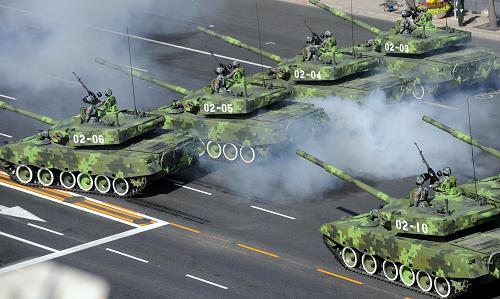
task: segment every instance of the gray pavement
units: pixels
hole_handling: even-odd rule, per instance
[[[337,264],[322,243],[318,229],[321,224],[352,214],[361,213],[380,206],[378,201],[350,186],[330,190],[318,198],[292,198],[288,201],[276,202],[248,195],[228,182],[221,182],[218,178],[235,171],[226,165],[215,164],[203,169],[188,169],[172,178],[187,184],[190,189],[180,187],[167,179],[160,181],[141,198],[126,201],[112,198],[96,198],[168,222],[166,226],[58,258],[54,260],[104,277],[111,285],[111,298],[232,298],[237,297],[286,298],[424,298],[418,294],[375,280],[347,272]],[[202,9],[211,1],[193,2],[201,8],[195,19],[182,10],[173,12],[165,5],[156,5],[154,10],[137,12],[131,20],[130,33],[199,50],[211,49],[218,54],[258,62],[259,58],[240,49],[235,49],[196,32],[196,25],[213,25],[215,29],[234,35],[251,44],[259,44],[254,14],[256,4],[242,0],[221,0],[216,12]],[[83,244],[131,229],[124,223],[0,186],[0,204],[7,206],[19,205],[48,222],[40,225],[65,234],[59,236],[28,226],[27,221],[0,217],[0,230],[59,250]],[[273,1],[261,2],[260,15],[264,48],[286,57],[296,54],[308,32],[303,23],[306,18],[309,24],[320,30],[334,28],[340,45],[349,45],[351,41],[350,25],[310,8]],[[154,43],[134,40],[135,65],[159,77],[190,88],[202,87],[213,75],[214,61],[211,57]],[[42,92],[0,83],[0,94],[17,96],[15,105],[62,118],[75,114],[68,103],[78,109],[83,92],[72,84],[62,83]],[[49,253],[43,249],[0,236],[2,267]],[[0,110],[0,132],[20,139],[40,128],[40,123]],[[146,109],[168,103],[178,95],[136,80],[139,108]],[[370,181],[374,186],[395,196],[405,196],[413,184],[413,178]],[[128,86],[130,79],[96,65],[95,72],[84,74],[89,78],[97,76],[109,86]],[[477,99],[481,105],[491,105],[494,115],[500,95],[490,90],[487,99]],[[123,105],[130,105],[131,99],[127,90],[120,91],[115,88]],[[371,36],[362,30],[355,29],[356,42],[367,39]],[[499,291],[487,287],[484,298],[500,297]],[[105,38],[121,38],[93,30],[96,41]],[[492,46],[499,52],[499,43],[476,40],[476,44]],[[320,273],[319,268],[363,284]],[[146,261],[141,261],[105,250],[112,249]],[[226,289],[186,276],[190,275],[226,287]],[[391,24],[375,20],[377,26],[387,28]],[[279,213],[293,219],[266,212],[255,207]],[[497,164],[491,163],[491,172],[498,172]],[[140,26],[147,20],[158,26]],[[248,66],[249,72],[258,71],[258,67]],[[492,129],[498,128],[498,121],[492,121]],[[263,254],[237,244],[261,250]],[[269,179],[279,174],[269,171]],[[0,142],[12,139],[0,136]],[[10,5],[18,1],[2,1]],[[174,0],[173,4],[185,2]]]

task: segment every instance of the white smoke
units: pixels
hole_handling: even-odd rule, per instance
[[[444,132],[422,121],[422,116],[427,115],[449,126],[467,133],[469,133],[466,95],[456,95],[454,99],[441,102],[433,101],[429,102],[407,101],[397,103],[385,101],[383,96],[377,95],[362,101],[361,105],[352,101],[335,98],[326,98],[314,100],[314,104],[325,109],[331,120],[317,138],[299,143],[298,147],[326,162],[341,168],[356,177],[380,180],[406,178],[424,173],[426,169],[414,144],[417,142],[431,166],[436,172],[450,165],[454,174],[458,174],[461,179],[471,179],[473,173],[470,145],[456,139]],[[284,155],[270,160],[256,167],[234,166],[219,173],[216,177],[216,182],[233,190],[237,190],[247,198],[256,198],[262,201],[286,203],[303,200],[320,200],[322,194],[333,189],[339,185],[339,180],[318,167],[295,155]],[[484,144],[499,148],[500,144],[497,137],[500,121],[490,118],[491,106],[471,99],[471,122],[474,137]],[[477,177],[497,174],[500,169],[500,161],[474,147]],[[414,185],[408,185],[409,190]]]

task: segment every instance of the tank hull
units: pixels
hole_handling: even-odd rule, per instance
[[[323,109],[315,107],[311,104],[286,101],[268,106],[265,110],[261,109],[251,114],[242,115],[237,117],[222,117],[206,116],[188,113],[169,113],[169,107],[160,108],[153,112],[163,114],[166,120],[164,128],[187,132],[201,139],[208,152],[208,143],[215,147],[216,152],[208,154],[208,158],[228,161],[232,161],[233,155],[225,155],[219,152],[225,147],[236,147],[239,153],[242,147],[256,153],[252,163],[256,158],[270,155],[273,148],[289,147],[295,141],[319,134],[323,124],[329,119]],[[237,155],[234,160],[241,157]]]

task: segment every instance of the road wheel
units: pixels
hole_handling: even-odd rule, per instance
[[[225,143],[223,147],[223,154],[225,158],[229,161],[233,161],[237,159],[238,155],[238,148],[232,143]]]
[[[448,279],[441,277],[436,277],[434,280],[434,287],[436,292],[440,297],[445,298],[449,297],[450,293],[451,295],[452,288],[450,283],[448,280]]]
[[[109,192],[111,188],[111,182],[108,177],[107,177],[103,175],[100,175],[95,178],[95,184],[96,190],[100,193],[105,194]]]
[[[354,249],[349,247],[345,247],[342,251],[342,258],[344,263],[347,267],[352,269],[357,267],[359,263],[359,256],[358,252]]]
[[[39,183],[44,186],[46,187],[50,186],[54,183],[54,179],[55,177],[53,173],[50,169],[46,168],[40,168],[37,173],[37,178]]]
[[[241,146],[239,151],[241,160],[246,163],[249,164],[253,163],[255,161],[256,155],[255,150],[250,146]]]
[[[423,292],[428,292],[432,290],[433,282],[432,278],[427,272],[423,271],[418,271],[417,273],[416,280],[417,278],[417,283],[421,290],[425,291]]]
[[[20,165],[16,168],[16,172],[15,172],[17,180],[22,183],[25,184],[32,182],[33,178],[33,173],[32,169],[28,166],[24,165]]]
[[[94,185],[92,177],[88,174],[80,173],[77,177],[77,183],[79,188],[84,191],[90,191],[93,187]]]
[[[414,83],[413,86],[413,91],[412,93],[415,99],[420,100],[421,100],[425,97],[426,93],[424,86],[420,83]]]
[[[362,265],[365,272],[371,275],[375,274],[378,270],[379,264],[378,260],[373,256],[365,253],[362,257],[361,260]]]
[[[64,171],[60,173],[60,182],[63,187],[67,189],[73,189],[75,186],[77,181],[75,176],[73,173],[66,171]]]
[[[383,267],[383,272],[386,278],[391,281],[394,281],[398,279],[399,274],[397,265],[394,262],[386,260],[383,262],[382,269]]]
[[[201,145],[200,147],[199,145],[199,152],[198,154],[201,158],[201,156],[205,155],[206,151],[206,145],[204,141],[200,141]]]
[[[401,280],[405,285],[410,286],[414,285],[416,278],[416,276],[413,270],[410,268],[404,265],[401,265],[399,271]]]
[[[218,159],[222,154],[222,149],[220,144],[215,141],[209,141],[206,146],[207,152],[210,157],[214,159]]]
[[[123,178],[115,178],[113,181],[113,189],[116,194],[120,196],[124,196],[128,194],[130,190],[130,186],[127,180]]]

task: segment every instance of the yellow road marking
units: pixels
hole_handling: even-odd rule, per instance
[[[127,211],[133,213],[137,213],[137,212],[120,206],[112,204],[107,202],[103,202],[102,204],[106,206],[110,206],[118,209],[121,210]]]
[[[44,190],[54,193],[65,196],[66,197],[74,197],[70,195],[61,191],[55,189],[45,188],[41,188]]]
[[[0,177],[6,178],[10,179],[11,178],[7,175],[1,174],[0,172]]]
[[[243,248],[257,252],[262,254],[276,258],[279,258],[279,256],[275,254],[271,253],[258,249],[245,245],[241,244],[236,244],[239,246]]]
[[[113,208],[106,205],[91,201],[87,200],[85,200],[84,203],[85,203],[97,206],[113,211],[117,212],[124,215],[130,216],[134,218],[141,219],[143,219],[143,217],[139,216],[140,215],[130,213]]]
[[[172,223],[170,223],[170,225],[186,230],[196,233],[200,233],[200,231],[195,229],[183,226],[178,224]]]
[[[317,269],[319,272],[332,276],[348,281],[359,285],[363,285],[364,283],[347,277],[337,274],[321,269]]]
[[[64,201],[64,198],[59,197],[51,194],[47,193],[22,185],[8,181],[2,180],[0,180],[0,182],[13,186],[23,189],[28,190],[32,192],[52,198],[57,200]]]
[[[133,222],[133,220],[115,214],[102,210],[96,208],[80,203],[76,203],[74,204],[94,211],[108,215],[128,222]]]

